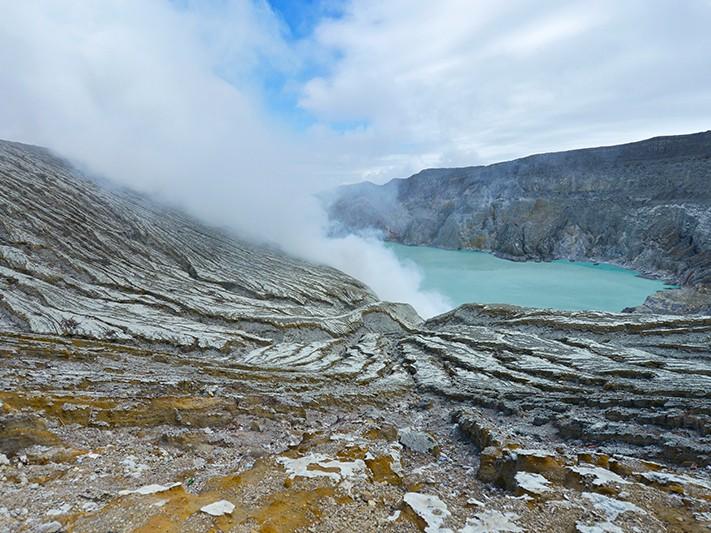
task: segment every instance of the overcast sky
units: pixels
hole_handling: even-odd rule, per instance
[[[233,0],[0,0],[0,137],[47,146],[111,180],[161,196],[210,221],[225,224],[256,237],[279,242],[292,251],[355,271],[354,258],[326,259],[334,253],[314,244],[314,235],[323,229],[324,217],[305,194],[364,179],[381,182],[429,167],[488,163],[538,152],[631,141],[658,135],[694,132],[711,129],[711,0],[505,0],[355,0],[291,1]]]
[[[235,150],[243,149],[268,173],[275,144],[293,176],[314,184],[358,181],[364,178],[380,181],[409,174],[424,167],[487,163],[539,152],[630,141],[657,135],[701,131],[711,126],[711,0],[665,0],[505,1],[449,0],[263,1],[183,0],[22,1],[2,0],[0,72],[0,135],[73,149],[73,141],[57,139],[57,129],[79,128],[93,138],[98,131],[110,151],[123,136],[156,138],[156,129],[178,145],[185,136],[200,144],[204,127],[235,138]],[[106,135],[97,120],[119,130]]]
[[[424,166],[464,165],[496,161],[539,152],[630,141],[657,135],[685,133],[711,128],[711,2],[691,0],[480,1],[470,0],[440,2],[404,0],[374,1],[349,3],[340,18],[319,22],[310,38],[319,52],[328,51],[325,71],[300,85],[298,104],[321,124],[351,122],[362,125],[345,135],[370,146],[371,153],[358,163],[361,172],[379,178],[408,173]]]

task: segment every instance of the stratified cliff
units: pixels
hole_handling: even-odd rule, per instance
[[[388,239],[408,244],[487,250],[517,260],[566,258],[614,262],[691,287],[711,286],[711,132],[656,138],[630,144],[537,155],[487,166],[425,170],[406,179],[398,179],[381,186],[366,183],[341,187],[330,204],[330,217],[346,231],[374,228],[382,231]],[[711,311],[710,299],[693,310],[697,312]]]
[[[167,210],[131,193],[105,189],[79,174],[70,165],[41,148],[0,141],[0,327],[26,332],[81,335],[100,339],[163,342],[182,347],[219,348],[268,344],[272,338],[321,340],[352,333],[363,327],[363,315],[383,314],[394,317],[399,306],[381,305],[366,286],[338,271],[291,258],[272,249],[237,240],[176,211]]]

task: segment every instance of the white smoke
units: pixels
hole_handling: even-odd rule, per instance
[[[95,3],[78,0],[18,2],[0,0],[0,134],[2,138],[46,146],[113,181],[182,206],[208,222],[232,228],[247,237],[279,244],[288,252],[341,269],[368,284],[383,299],[410,303],[425,317],[447,310],[448,304],[440,295],[420,291],[420,274],[402,263],[378,241],[354,236],[337,239],[326,238],[326,217],[311,194],[338,185],[338,178],[327,169],[331,153],[321,153],[322,133],[295,132],[284,126],[263,105],[260,68],[289,69],[299,58],[282,38],[279,22],[265,2],[241,1],[197,4],[138,0],[104,0]]]
[[[711,4],[706,0],[680,2],[556,0],[439,0],[320,0],[309,5],[339,5],[340,16],[317,15],[312,29],[296,40],[265,0],[0,0],[0,137],[47,146],[114,181],[181,205],[208,222],[229,226],[249,237],[278,243],[288,251],[341,268],[370,285],[383,298],[413,303],[423,316],[446,309],[441,297],[421,291],[418,274],[403,266],[376,241],[352,237],[333,241],[324,236],[325,217],[309,195],[349,182],[402,177],[426,167],[488,163],[538,152],[617,143],[707,129],[711,108]]]

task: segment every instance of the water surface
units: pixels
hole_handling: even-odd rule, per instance
[[[635,271],[611,265],[559,260],[548,262],[517,262],[501,259],[487,253],[472,251],[445,250],[428,247],[419,247],[388,243],[388,247],[402,260],[414,262],[423,274],[423,289],[439,291],[456,306],[466,303],[501,303],[568,310],[594,310],[620,312],[623,308],[642,304],[648,295],[668,287],[663,282],[641,278]]]

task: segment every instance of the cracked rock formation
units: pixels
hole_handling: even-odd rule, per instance
[[[5,328],[38,333],[71,334],[107,339],[164,342],[179,346],[224,349],[234,346],[266,346],[274,339],[324,341],[368,329],[368,323],[390,322],[395,326],[416,314],[402,306],[378,303],[371,291],[359,282],[331,268],[308,264],[267,248],[240,242],[174,211],[157,207],[134,194],[104,190],[43,149],[0,141],[0,325]]]
[[[333,269],[290,258],[275,250],[244,242],[131,194],[104,189],[43,149],[3,141],[0,152],[0,531],[208,532],[477,531],[706,531],[711,524],[711,317],[553,311],[470,304],[423,322],[409,306],[382,302],[363,284]]]
[[[687,291],[652,296],[639,310],[645,312],[711,314],[711,131],[695,134],[655,138],[623,145],[535,155],[512,161],[485,166],[424,170],[408,178],[393,180],[381,186],[368,183],[345,186],[333,192],[328,199],[330,218],[340,225],[340,231],[381,230],[387,239],[407,244],[492,251],[502,257],[518,260],[568,259],[612,262],[683,285]]]

